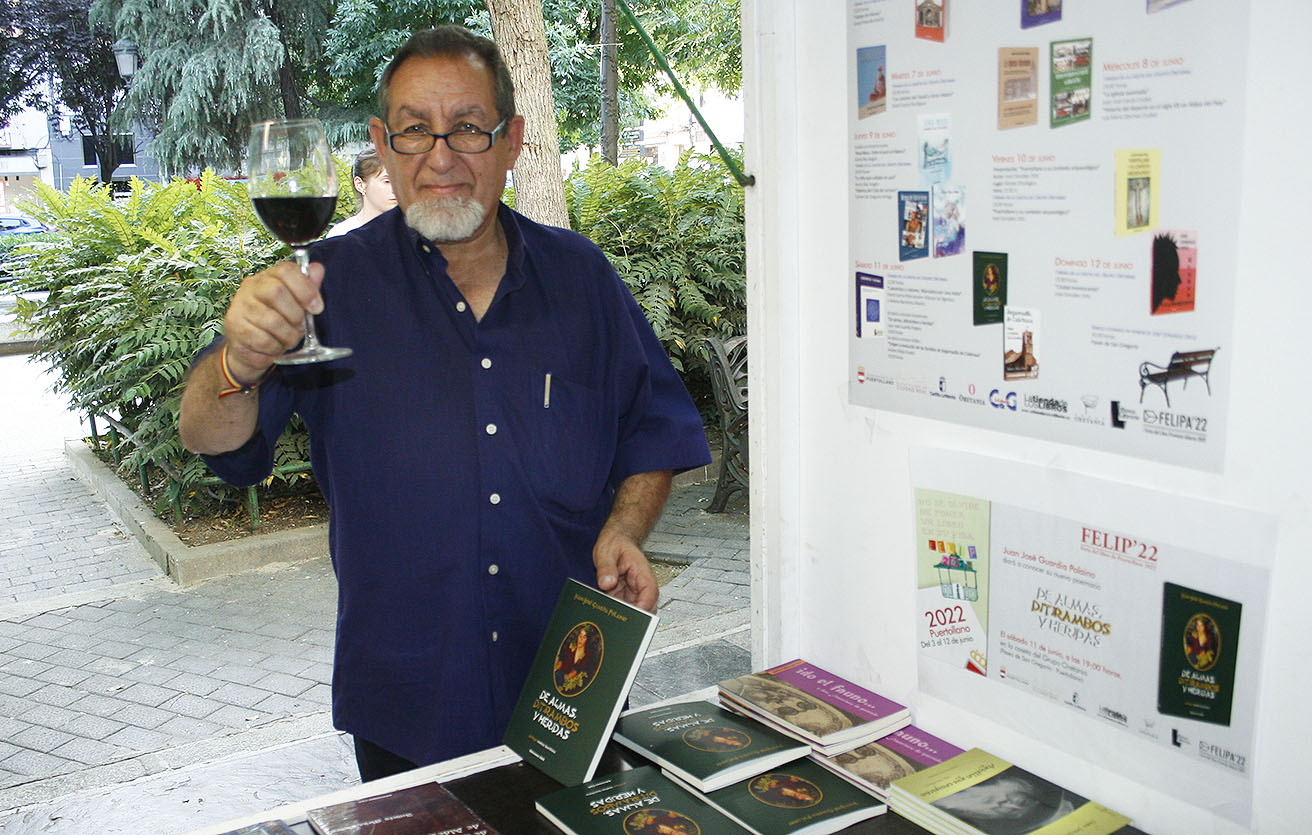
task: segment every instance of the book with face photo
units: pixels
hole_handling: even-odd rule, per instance
[[[929,253],[930,226],[929,207],[929,191],[899,191],[897,196],[898,218],[897,226],[899,253],[899,260],[903,261],[928,257]]]

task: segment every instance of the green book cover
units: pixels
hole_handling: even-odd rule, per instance
[[[797,761],[705,795],[712,804],[757,835],[792,835],[796,833],[819,835],[840,831],[854,823],[885,813],[887,806],[866,792],[808,758]]]
[[[889,797],[895,811],[915,820],[934,823],[933,829],[949,829],[987,835],[1022,835],[1026,833],[1050,835],[1109,835],[1129,825],[1129,818],[976,748],[922,771],[893,781]]]
[[[1008,257],[1006,253],[975,251],[973,255],[973,323],[977,325],[1001,323],[1004,319],[1004,311],[1007,301],[1007,265]]]
[[[575,785],[591,779],[656,627],[656,616],[571,579],[564,585],[510,719],[503,742],[526,761],[565,785]]]
[[[746,831],[688,790],[677,785],[652,766],[646,766],[621,772],[547,795],[536,801],[537,810],[561,830],[573,835],[746,835]]]
[[[1164,715],[1184,717],[1225,726],[1230,724],[1242,606],[1237,602],[1168,582],[1164,586],[1158,698],[1158,712]]]
[[[1050,85],[1051,95],[1050,126],[1053,128],[1089,119],[1091,114],[1092,78],[1092,38],[1051,42],[1051,64]]]
[[[645,756],[701,791],[712,791],[805,756],[810,752],[811,746],[704,700],[629,711],[621,715],[615,731],[615,740]]]

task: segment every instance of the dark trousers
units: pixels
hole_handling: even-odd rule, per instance
[[[377,745],[357,736],[354,740],[356,760],[362,782],[368,782],[416,768],[416,764]]]

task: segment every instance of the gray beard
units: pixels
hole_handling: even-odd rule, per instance
[[[473,236],[485,219],[486,213],[485,207],[472,197],[434,198],[413,204],[404,210],[406,223],[429,241],[436,243],[451,243],[465,240]]]

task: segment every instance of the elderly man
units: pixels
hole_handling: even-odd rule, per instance
[[[371,136],[389,174],[400,206],[355,233],[316,244],[308,281],[288,262],[244,280],[225,317],[225,336],[196,361],[184,395],[179,428],[187,448],[204,453],[214,471],[235,484],[253,483],[269,473],[275,441],[295,411],[310,429],[314,470],[331,510],[331,550],[339,591],[333,695],[334,724],[354,735],[363,780],[498,744],[562,582],[572,576],[641,607],[655,610],[657,585],[640,545],[663,507],[672,472],[706,463],[710,458],[698,413],[634,300],[598,249],[576,233],[535,224],[499,203],[506,177],[521,149],[525,122],[515,114],[512,83],[495,45],[457,26],[417,32],[396,55],[383,74]],[[303,311],[315,312],[325,342],[353,347],[353,356],[318,365],[275,366],[273,360],[301,340]]]

